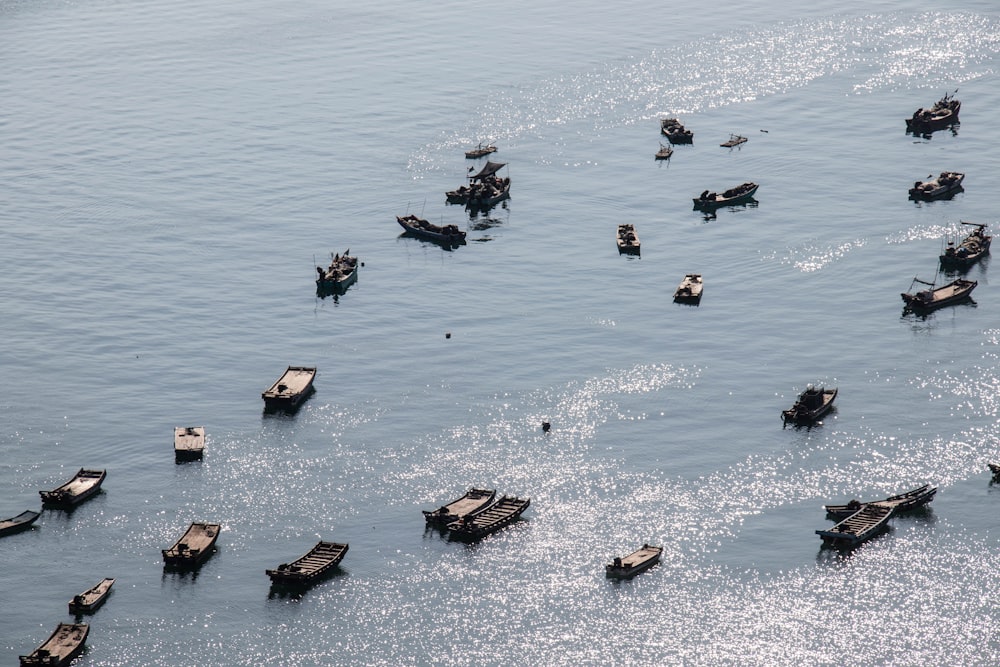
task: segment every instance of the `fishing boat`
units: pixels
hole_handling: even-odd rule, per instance
[[[348,544],[319,541],[310,551],[290,563],[284,563],[273,569],[267,569],[266,573],[274,584],[289,586],[307,586],[315,583],[327,575],[341,562],[349,548]]]
[[[450,536],[459,540],[472,541],[480,539],[514,522],[530,506],[530,499],[525,499],[509,496],[503,496],[500,500],[477,512],[463,517],[447,525]]]
[[[916,488],[897,495],[890,496],[884,500],[863,502],[856,500],[852,500],[845,504],[829,504],[824,506],[826,513],[839,519],[843,519],[860,510],[865,506],[876,503],[894,508],[895,514],[911,511],[932,501],[936,494],[938,488],[925,484]]]
[[[946,128],[958,122],[961,102],[953,97],[956,92],[948,95],[948,92],[929,109],[920,108],[909,118],[905,119],[907,131],[914,133],[927,133]]]
[[[499,202],[509,198],[511,182],[509,177],[501,177],[496,173],[507,164],[488,161],[480,171],[468,177],[470,184],[461,186],[458,189],[446,192],[446,201],[450,204],[463,204],[470,208],[487,209]]]
[[[944,251],[939,257],[941,265],[945,267],[968,267],[989,253],[992,236],[985,233],[986,224],[962,222],[962,224],[972,226],[976,228],[957,244],[953,241],[949,241]]]
[[[397,221],[406,232],[415,236],[448,245],[455,245],[464,244],[467,233],[459,229],[456,225],[450,224],[442,226],[434,225],[426,220],[411,214],[404,216],[396,216]]]
[[[39,491],[44,506],[66,508],[76,506],[97,493],[106,477],[106,470],[97,470],[81,468],[71,480],[51,491]]]
[[[289,366],[280,378],[268,389],[261,394],[265,404],[265,410],[292,410],[298,407],[304,399],[308,397],[314,390],[313,384],[317,371],[316,367]]]
[[[113,578],[106,578],[94,586],[80,594],[75,596],[68,602],[69,613],[74,614],[90,613],[98,609],[107,599],[116,580]]]
[[[356,257],[350,255],[349,249],[342,254],[331,254],[331,262],[328,267],[316,266],[317,274],[316,283],[317,291],[324,294],[333,293],[342,294],[351,285],[357,281],[358,275],[358,261]]]
[[[461,497],[435,510],[422,510],[427,524],[444,525],[460,520],[464,517],[479,511],[493,502],[496,494],[495,488],[490,490],[484,489],[472,488]]]
[[[787,423],[806,424],[815,422],[825,415],[832,407],[838,392],[838,388],[828,389],[821,387],[816,387],[810,384],[800,395],[791,408],[783,411],[782,416],[783,421]]]
[[[204,562],[213,552],[221,528],[219,524],[192,522],[184,534],[168,549],[161,550],[165,566],[176,568],[189,568],[197,566]]]
[[[202,458],[205,445],[205,427],[197,426],[199,427],[175,427],[174,444],[175,458],[178,460],[190,460]]]
[[[655,155],[655,160],[665,160],[669,159],[673,155],[673,151],[672,147],[660,143],[660,148]]]
[[[465,157],[469,159],[475,159],[480,158],[495,152],[498,150],[496,146],[491,143],[484,146],[481,142],[475,148],[465,152]]]
[[[911,284],[909,293],[900,293],[905,305],[904,310],[927,312],[948,305],[958,303],[968,298],[977,285],[978,281],[959,278],[945,285],[936,288],[934,283],[914,278]],[[924,289],[913,292],[915,284],[927,285],[930,289]]]
[[[56,629],[45,642],[28,655],[19,655],[20,667],[63,667],[69,664],[82,653],[89,631],[89,625],[84,623],[73,624],[67,623],[59,623]]]
[[[626,223],[617,226],[616,242],[619,252],[625,254],[640,254],[640,250],[641,244],[635,232],[634,224]]]
[[[695,304],[699,303],[702,295],[703,287],[703,282],[701,274],[686,274],[684,278],[678,286],[673,295],[673,301],[680,303],[691,303]]]
[[[665,136],[671,144],[688,144],[693,143],[693,132],[685,128],[683,124],[676,118],[665,118],[661,120],[661,133]]]
[[[916,181],[913,187],[908,190],[910,199],[933,199],[953,194],[963,189],[962,183],[966,174],[959,172],[943,171],[935,178],[928,176],[928,181]]]
[[[1000,464],[990,463],[989,462],[988,467],[992,474],[996,478],[1000,478]]]
[[[28,510],[16,516],[6,519],[0,521],[0,536],[4,536],[26,530],[38,519],[40,513],[32,510]]]
[[[734,134],[730,134],[730,139],[720,144],[721,147],[735,147],[747,142],[747,137],[739,135]]]
[[[831,528],[816,530],[825,543],[844,546],[854,546],[875,536],[887,529],[889,520],[893,515],[893,508],[877,502],[865,505],[859,510],[841,521]]]
[[[624,557],[614,557],[613,562],[606,565],[606,576],[616,578],[629,578],[651,567],[660,561],[663,549],[664,548],[645,544],[641,548]]]
[[[732,188],[728,189],[722,193],[718,193],[706,190],[698,197],[693,199],[695,210],[712,210],[724,206],[737,205],[745,203],[751,200],[758,189],[759,185],[752,182],[746,182]]]

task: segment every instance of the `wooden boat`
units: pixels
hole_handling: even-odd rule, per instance
[[[106,578],[91,588],[76,596],[68,603],[69,612],[72,614],[79,614],[92,612],[99,608],[107,599],[116,580],[113,578]]]
[[[406,232],[418,237],[449,245],[465,244],[466,232],[462,231],[455,225],[451,224],[442,226],[435,225],[412,214],[404,216],[396,216],[398,222]]]
[[[672,147],[665,145],[661,143],[660,148],[655,155],[655,160],[665,160],[669,159],[673,155],[673,151]]]
[[[182,460],[198,459],[202,458],[205,444],[205,427],[175,427],[174,443],[175,459]]]
[[[316,267],[318,275],[316,281],[317,290],[322,293],[342,293],[358,279],[358,261],[356,257],[350,255],[349,249],[342,254],[331,254],[331,264],[324,269],[321,265]]]
[[[612,563],[606,565],[606,576],[617,578],[629,578],[653,566],[660,561],[663,548],[644,544],[643,547],[624,557],[615,557]]]
[[[693,143],[693,132],[686,129],[682,123],[676,118],[665,118],[661,120],[661,133],[665,136],[671,144],[688,144]]]
[[[6,519],[0,521],[0,536],[4,536],[26,530],[38,519],[40,513],[32,510],[28,510],[16,516]]]
[[[469,159],[476,159],[490,154],[497,151],[497,147],[491,143],[484,146],[482,143],[479,143],[476,148],[465,152],[465,157]]]
[[[472,488],[461,497],[435,510],[422,510],[427,524],[446,525],[483,509],[495,500],[496,490]]]
[[[84,623],[75,624],[65,623],[59,623],[56,629],[45,642],[28,655],[19,655],[20,667],[33,667],[37,666],[54,667],[60,667],[68,665],[83,652],[89,631],[89,625]]]
[[[842,519],[855,513],[867,505],[875,503],[892,507],[896,514],[907,512],[931,502],[936,494],[937,487],[933,487],[928,484],[925,484],[912,490],[877,501],[861,502],[854,499],[843,505],[830,504],[824,506],[827,514]]]
[[[966,174],[960,172],[942,171],[937,178],[926,181],[916,181],[913,187],[908,190],[911,199],[931,199],[941,197],[952,194],[962,189],[962,183]]]
[[[81,468],[70,481],[51,491],[39,491],[44,506],[55,507],[71,507],[79,504],[97,493],[106,477],[106,470],[94,470]]]
[[[726,141],[719,145],[722,147],[735,147],[747,142],[747,137],[739,135],[734,134],[730,134],[730,138]]]
[[[267,390],[262,393],[262,397],[265,403],[265,409],[269,410],[286,409],[293,409],[299,406],[302,401],[312,393],[314,389],[313,384],[317,371],[316,367],[289,366],[281,377]]]
[[[471,208],[486,209],[491,207],[497,203],[510,197],[510,177],[501,178],[496,173],[507,164],[488,161],[478,173],[468,176],[469,186],[462,185],[456,190],[446,192],[446,199],[449,204],[463,204]]]
[[[206,560],[213,552],[221,528],[219,524],[193,522],[177,542],[168,549],[161,550],[166,566],[180,568],[197,566]]]
[[[703,287],[703,282],[701,274],[686,274],[684,278],[678,286],[674,293],[673,298],[675,302],[686,303],[699,303],[702,295]]]
[[[988,467],[994,477],[1000,477],[1000,465],[992,463],[988,463]]]
[[[290,563],[283,563],[275,569],[269,569],[265,572],[271,579],[273,584],[277,584],[289,586],[305,586],[310,585],[327,575],[341,562],[348,550],[349,545],[330,542],[320,541],[309,552]]]
[[[784,422],[803,423],[811,423],[816,421],[826,414],[831,409],[838,392],[838,388],[828,389],[821,387],[816,387],[810,384],[800,395],[791,408],[782,412],[782,418]]]
[[[888,528],[888,520],[893,516],[894,508],[877,502],[864,505],[861,509],[844,519],[828,530],[824,529],[814,531],[828,544],[852,546],[859,544],[882,532]]]
[[[510,496],[504,496],[498,501],[482,510],[451,523],[447,526],[450,536],[461,540],[472,541],[480,539],[508,525],[518,519],[530,504],[530,499],[522,499]]]
[[[729,189],[720,194],[706,190],[698,197],[693,199],[695,209],[710,210],[724,206],[737,205],[745,203],[752,199],[759,186],[752,182],[746,182]]]
[[[641,245],[640,241],[636,235],[634,225],[629,223],[618,225],[616,237],[617,246],[620,253],[631,254],[639,254]]]
[[[960,278],[940,287],[935,287],[935,283],[923,281],[914,277],[910,290],[917,283],[929,286],[930,288],[913,292],[900,294],[905,304],[904,310],[925,312],[962,301],[968,298],[977,285],[977,281]]]
[[[947,267],[966,267],[974,263],[989,253],[992,237],[984,232],[986,224],[963,222],[961,224],[976,227],[957,246],[954,241],[949,241],[943,253],[939,257],[941,265]]]
[[[919,108],[911,117],[906,119],[907,131],[914,133],[928,133],[951,126],[958,122],[961,102],[954,98],[954,93],[950,94],[946,94],[929,109]]]

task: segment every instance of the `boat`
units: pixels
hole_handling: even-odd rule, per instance
[[[106,470],[95,470],[81,468],[71,480],[51,491],[39,491],[44,506],[57,507],[72,507],[78,505],[98,492],[106,477]]]
[[[205,444],[205,427],[175,427],[174,444],[175,458],[178,460],[189,460],[202,458]]]
[[[483,509],[495,500],[496,490],[472,488],[461,497],[435,510],[422,510],[427,524],[446,525]]]
[[[673,298],[675,302],[686,303],[699,303],[701,298],[703,289],[703,282],[701,274],[686,274],[684,278],[680,283],[674,293]]]
[[[342,254],[331,254],[331,263],[325,269],[320,266],[316,266],[317,274],[316,284],[318,292],[325,293],[335,293],[342,294],[351,285],[356,282],[358,275],[358,261],[356,257],[350,255],[349,249]]]
[[[959,172],[943,171],[935,178],[927,177],[932,180],[924,181],[916,181],[913,187],[908,190],[911,199],[931,199],[941,197],[952,194],[962,189],[962,183],[966,174]]]
[[[660,148],[655,155],[655,160],[665,160],[669,159],[673,155],[673,151],[672,147],[660,143]]]
[[[947,267],[964,267],[969,266],[988,254],[991,243],[992,236],[985,233],[986,224],[963,222],[961,224],[975,227],[976,228],[957,244],[953,241],[949,241],[944,251],[939,257],[941,265]]]
[[[631,254],[639,254],[641,244],[635,232],[634,224],[626,223],[618,225],[616,239],[617,246],[620,253]]]
[[[67,623],[59,623],[56,629],[45,642],[28,655],[19,655],[20,667],[33,667],[37,666],[52,667],[62,667],[68,665],[83,652],[89,631],[89,625],[84,623],[73,624]]]
[[[953,97],[956,92],[948,95],[948,92],[929,109],[919,108],[911,117],[906,119],[907,131],[914,133],[928,133],[951,126],[958,122],[961,102]]]
[[[905,304],[904,309],[914,311],[930,311],[948,305],[960,302],[968,298],[977,285],[978,281],[959,278],[941,287],[935,287],[935,283],[923,281],[915,277],[910,286],[911,293],[900,293]],[[914,284],[928,285],[930,288],[912,292]]]
[[[683,124],[676,118],[665,118],[661,120],[661,133],[665,136],[671,144],[688,144],[693,143],[693,132],[685,128]]]
[[[845,518],[830,529],[822,529],[814,531],[828,544],[852,546],[859,544],[882,532],[888,528],[888,522],[894,513],[894,508],[877,502],[864,505],[861,509]]]
[[[988,467],[992,474],[996,478],[1000,478],[1000,464],[988,463]]]
[[[720,144],[720,147],[735,147],[747,142],[747,137],[739,135],[734,134],[730,134],[730,139]]]
[[[447,525],[450,536],[454,538],[466,541],[472,541],[480,539],[514,522],[530,506],[530,499],[523,499],[511,496],[504,496],[498,501],[475,513],[468,515]]]
[[[927,504],[932,501],[937,491],[937,487],[932,487],[927,483],[912,490],[877,501],[861,502],[857,500],[852,500],[843,505],[831,504],[825,505],[824,508],[827,514],[842,519],[855,513],[867,505],[878,503],[882,505],[893,507],[896,514],[909,511]]]
[[[799,396],[797,400],[790,409],[782,411],[782,418],[784,422],[791,422],[800,424],[815,422],[825,415],[831,409],[838,392],[838,388],[828,389],[821,387],[816,387],[810,384]]]
[[[6,519],[0,521],[0,536],[3,536],[15,533],[28,529],[39,517],[40,513],[32,510],[28,510],[16,516]]]
[[[281,377],[267,390],[262,393],[262,397],[265,403],[265,410],[274,410],[283,409],[288,410],[297,408],[303,400],[309,396],[314,390],[313,384],[317,371],[316,367],[289,366]]]
[[[204,562],[213,552],[221,528],[220,524],[193,522],[182,536],[168,549],[161,550],[166,567],[188,568],[197,566]]]
[[[706,190],[698,197],[693,199],[695,209],[710,210],[724,206],[743,204],[751,200],[758,189],[759,185],[752,182],[746,182],[729,189],[720,194]]]
[[[92,612],[99,608],[107,599],[116,580],[113,578],[106,578],[86,591],[73,597],[68,603],[69,613],[74,614],[79,614]]]
[[[448,204],[463,204],[470,208],[487,209],[499,202],[510,197],[510,177],[502,178],[496,174],[500,169],[506,166],[506,163],[488,161],[481,170],[474,175],[468,176],[469,184],[461,186],[456,190],[446,191],[446,199]]]
[[[484,146],[480,141],[476,148],[465,152],[465,157],[469,159],[476,159],[488,155],[497,151],[497,147],[491,143]]]
[[[398,222],[406,232],[418,237],[444,244],[453,245],[464,244],[467,233],[459,229],[456,225],[450,224],[442,226],[435,225],[412,214],[404,216],[396,216]]]
[[[660,561],[663,548],[644,544],[641,548],[624,557],[614,557],[613,562],[606,565],[606,577],[629,578],[653,566]]]
[[[349,548],[348,544],[319,541],[309,552],[290,563],[283,563],[275,569],[267,569],[266,573],[274,584],[289,586],[307,586],[312,584],[327,575],[341,562]]]

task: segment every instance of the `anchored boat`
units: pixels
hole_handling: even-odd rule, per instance
[[[482,510],[451,523],[447,527],[451,536],[464,541],[472,541],[480,539],[514,522],[530,506],[530,499],[522,499],[510,496],[505,496],[498,501]]]
[[[89,625],[84,623],[77,624],[59,623],[56,629],[45,642],[28,655],[19,656],[20,667],[34,667],[38,666],[51,667],[62,667],[68,665],[82,653],[89,631]]]
[[[660,561],[663,548],[644,544],[641,548],[624,557],[615,557],[612,563],[606,565],[606,576],[617,578],[629,578],[653,566]]]
[[[319,541],[309,552],[290,563],[283,563],[275,569],[267,569],[266,573],[274,584],[289,586],[308,586],[318,581],[329,573],[341,562],[349,548],[348,544]]]
[[[174,447],[175,455],[175,459],[179,461],[186,460],[192,460],[202,458],[205,445],[205,427],[175,427]]]
[[[100,489],[106,477],[106,470],[87,469],[81,468],[71,480],[51,491],[39,491],[44,506],[53,507],[69,508],[77,505],[96,494]]]
[[[314,391],[313,383],[317,372],[316,367],[289,366],[281,377],[267,390],[262,393],[262,397],[265,403],[265,410],[293,410]]]
[[[838,388],[828,389],[821,387],[816,387],[810,384],[800,395],[791,408],[782,412],[782,418],[785,423],[807,424],[817,421],[831,409],[838,392]]]
[[[450,523],[460,520],[466,516],[473,514],[483,509],[495,500],[496,489],[491,490],[472,488],[461,497],[435,510],[423,510],[423,514],[427,523],[445,526]]]
[[[932,501],[937,491],[937,487],[932,487],[928,483],[916,488],[897,495],[890,496],[883,500],[863,502],[852,500],[843,505],[831,504],[825,505],[824,508],[829,515],[842,519],[854,514],[865,506],[876,503],[894,508],[896,514],[907,512],[927,504]]]
[[[182,536],[169,549],[161,550],[166,567],[181,568],[193,568],[204,562],[213,552],[221,528],[219,524],[193,522]]]
[[[930,288],[907,293],[900,293],[905,305],[903,309],[920,312],[927,312],[948,305],[960,302],[970,297],[978,282],[973,280],[968,280],[960,278],[940,287],[935,287],[935,283],[914,278],[911,284],[911,291],[915,284],[926,285]]]
[[[28,529],[39,517],[40,513],[32,510],[28,510],[14,517],[3,520],[0,520],[0,536],[8,535]]]
[[[90,613],[94,611],[104,604],[111,592],[111,588],[117,579],[112,578],[106,578],[86,591],[73,597],[68,603],[69,613],[74,614]]]
[[[964,222],[960,224],[976,227],[962,241],[957,244],[953,241],[949,241],[944,251],[939,257],[941,265],[945,267],[968,267],[989,253],[992,236],[985,233],[986,224]]]
[[[616,243],[620,254],[640,254],[641,243],[636,234],[634,225],[630,223],[624,223],[617,226]]]
[[[928,133],[951,126],[958,122],[961,102],[953,97],[957,90],[951,94],[947,93],[929,109],[920,108],[909,118],[905,119],[907,131],[914,133]]]

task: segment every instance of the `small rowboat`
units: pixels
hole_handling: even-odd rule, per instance
[[[166,567],[183,568],[189,568],[197,566],[204,562],[213,552],[221,528],[219,524],[193,522],[177,542],[168,549],[161,550]]]
[[[808,385],[805,391],[801,393],[791,408],[782,412],[782,418],[785,423],[805,424],[814,423],[830,411],[838,392],[837,388],[829,389]]]
[[[492,144],[483,145],[482,143],[479,143],[476,148],[465,152],[465,157],[469,159],[476,159],[488,155],[497,151],[497,147]]]
[[[440,226],[411,214],[404,216],[396,216],[397,222],[407,233],[417,237],[448,245],[455,245],[464,244],[467,233],[461,230],[454,224]]]
[[[113,578],[106,578],[91,588],[76,596],[69,602],[68,606],[70,614],[79,614],[92,612],[99,608],[107,599],[116,580]]]
[[[955,99],[953,94],[946,94],[929,109],[919,109],[909,118],[905,119],[907,130],[912,133],[928,133],[951,126],[957,123],[961,106],[961,102]]]
[[[629,578],[653,566],[660,561],[663,548],[644,544],[643,547],[624,557],[615,557],[612,563],[606,565],[606,576],[617,578]]]
[[[918,283],[929,286],[931,288],[909,293],[900,293],[905,305],[904,310],[918,312],[927,312],[948,305],[960,302],[968,298],[977,285],[977,281],[960,278],[940,287],[936,287],[931,283],[914,278],[911,284],[911,291],[914,284]]]
[[[271,579],[273,584],[278,584],[288,586],[306,586],[314,583],[332,571],[342,561],[350,545],[330,542],[320,541],[307,553],[291,563],[283,563],[275,569],[269,569],[265,572]]]
[[[28,510],[14,517],[0,521],[0,536],[4,536],[25,530],[31,527],[31,526],[41,514],[35,511]]]
[[[106,470],[94,470],[81,468],[71,480],[51,491],[39,491],[44,506],[66,508],[76,506],[97,493],[106,477]]]
[[[666,136],[671,144],[688,144],[693,143],[693,132],[685,128],[683,124],[676,118],[665,118],[661,120],[661,133]]]
[[[968,267],[989,253],[992,237],[984,232],[986,225],[977,223],[964,222],[960,224],[976,227],[957,245],[950,240],[945,250],[939,257],[942,267]]]
[[[701,298],[703,289],[703,282],[701,274],[686,274],[674,293],[673,298],[675,302],[681,303],[698,304]]]
[[[933,199],[953,194],[963,189],[962,184],[964,180],[965,174],[960,172],[943,171],[937,177],[927,181],[916,181],[913,186],[908,192],[910,199]]]
[[[824,506],[827,514],[842,519],[860,510],[865,506],[876,502],[882,505],[893,507],[895,514],[909,511],[927,504],[932,501],[937,491],[937,487],[933,487],[928,484],[925,484],[912,490],[877,501],[861,502],[854,500],[842,505],[831,504]]]
[[[756,183],[746,182],[720,193],[705,191],[698,197],[693,199],[695,210],[713,210],[719,207],[740,205],[749,202],[753,197],[759,187]]]
[[[509,496],[505,496],[497,502],[474,514],[468,515],[457,521],[451,523],[447,526],[450,536],[459,540],[472,541],[480,539],[514,522],[530,506],[530,499],[525,499]]]
[[[641,244],[635,232],[634,224],[626,223],[618,225],[616,239],[617,246],[620,254],[640,254]]]
[[[433,511],[424,510],[423,513],[428,524],[445,525],[461,519],[482,509],[494,501],[496,489],[491,490],[472,488],[461,497]]]
[[[747,138],[743,136],[734,134],[730,134],[730,139],[719,145],[722,147],[735,147],[747,142]]]
[[[69,665],[72,661],[82,653],[89,631],[89,625],[84,623],[77,624],[59,623],[56,629],[45,642],[28,655],[19,656],[20,667],[61,667]]]
[[[174,447],[176,460],[190,460],[202,458],[205,444],[205,427],[175,427]]]
[[[265,403],[265,410],[295,410],[303,400],[309,396],[314,390],[313,384],[317,371],[316,367],[289,366],[281,377],[267,390],[262,393],[262,397]]]
[[[673,155],[673,151],[672,147],[665,145],[661,143],[660,148],[655,155],[655,160],[665,160],[669,159]]]
[[[356,257],[349,255],[349,248],[344,254],[331,254],[331,262],[327,268],[316,266],[318,275],[316,282],[317,290],[321,295],[332,294],[342,294],[358,279],[358,261]]]

